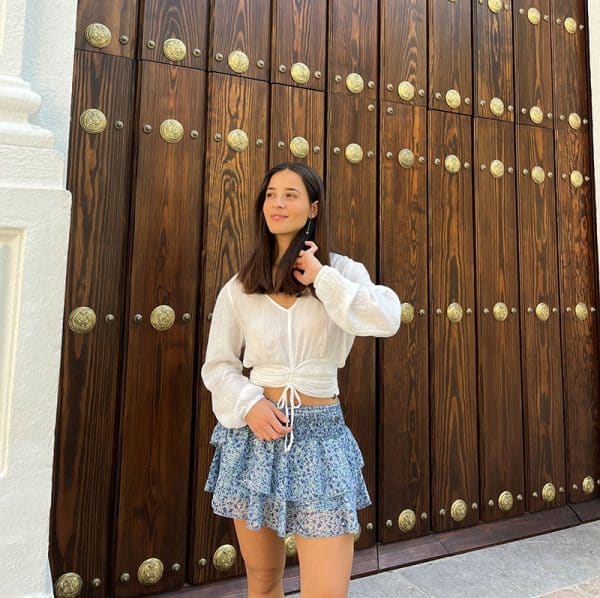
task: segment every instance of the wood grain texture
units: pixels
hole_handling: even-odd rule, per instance
[[[549,0],[539,0],[533,4],[528,0],[513,0],[513,13],[515,69],[515,82],[516,102],[515,109],[518,113],[517,123],[550,128],[554,127],[554,118],[549,118],[547,114],[553,114],[552,61],[550,11]],[[530,109],[534,106],[540,107],[544,115],[543,120],[538,126],[530,119]],[[539,10],[541,17],[540,23],[535,25],[530,22],[527,15],[530,8],[535,8]]]
[[[473,315],[467,315],[467,309],[475,309],[474,274],[473,189],[471,172],[464,167],[465,163],[472,164],[471,125],[469,117],[429,110],[429,189],[428,210],[429,218],[430,344],[431,385],[430,390],[431,420],[430,434],[431,450],[431,505],[432,529],[439,531],[455,527],[476,524],[479,520],[479,511],[471,506],[478,501],[477,413],[475,323]],[[462,499],[468,508],[466,517],[459,523],[453,521],[450,515],[452,502]],[[452,323],[446,315],[448,306],[455,301],[463,307],[463,318],[458,322]],[[462,165],[459,172],[452,174],[446,171],[444,164],[447,155],[456,155]]]
[[[429,2],[428,48],[429,100],[428,105],[430,109],[442,110],[469,115],[473,114],[472,49],[471,2]],[[446,102],[446,93],[450,90],[457,90],[461,97],[461,102],[458,108],[450,108]],[[440,98],[435,97],[439,92]]]
[[[517,126],[517,174],[520,277],[523,393],[526,466],[526,507],[528,511],[536,511],[565,504],[565,495],[558,490],[565,487],[563,390],[559,312],[552,311],[559,308],[557,234],[554,180],[547,176],[541,185],[535,184],[530,173],[535,166],[542,168],[545,173],[555,173],[554,152],[552,132],[540,127],[522,126]],[[541,495],[542,487],[547,483],[553,483],[556,489],[556,498],[552,503],[543,502]],[[549,319],[541,322],[535,315],[536,306],[542,302],[550,307]]]
[[[270,80],[270,65],[271,49],[270,45],[271,5],[270,0],[211,0],[211,15],[209,39],[209,54],[208,67],[210,71],[263,80]],[[227,58],[232,51],[243,51],[249,59],[249,67],[246,72],[238,75],[230,69]],[[221,54],[223,59],[217,60],[217,54]],[[259,60],[263,63],[262,67],[258,66]]]
[[[115,536],[115,570],[118,578],[123,571],[133,574],[128,585],[115,581],[114,593],[118,596],[135,596],[146,591],[135,575],[140,564],[149,557],[160,558],[166,570],[153,589],[162,591],[180,586],[185,578],[187,535],[189,526],[188,509],[182,508],[189,491],[189,479],[192,418],[194,334],[193,320],[185,321],[182,314],[196,315],[200,244],[202,171],[197,167],[202,161],[204,142],[205,72],[145,61],[139,73],[140,102],[138,120],[138,132],[148,123],[153,131],[139,134],[134,197],[134,231],[130,277],[127,350],[120,448],[120,469]],[[150,324],[150,314],[157,305],[169,305],[175,312],[175,324],[166,331],[157,331]],[[168,144],[159,133],[161,123],[168,118],[178,119],[185,131],[180,141]],[[138,324],[133,321],[134,314],[141,314],[144,320]],[[170,568],[177,562],[182,567],[176,572]],[[199,132],[197,139],[191,136],[192,129]]]
[[[178,0],[142,0],[141,37],[138,58],[199,69],[205,69],[207,64],[208,10],[208,0],[197,0],[193,2]],[[185,57],[179,61],[172,61],[163,53],[163,45],[166,40],[175,38],[185,44],[186,50]],[[152,48],[148,47],[148,41],[153,41],[156,45]],[[198,56],[193,53],[196,49],[200,51]]]
[[[204,196],[204,239],[201,270],[203,274],[199,312],[199,348],[196,365],[198,373],[204,361],[210,323],[210,317],[219,290],[239,269],[249,256],[253,241],[254,222],[253,218],[254,200],[268,166],[268,145],[257,147],[256,139],[268,140],[267,126],[269,95],[268,83],[214,73],[209,76],[207,145]],[[214,449],[208,442],[216,422],[212,411],[211,396],[197,375],[196,400],[193,491],[191,496],[193,512],[191,531],[189,562],[190,582],[202,583],[241,574],[244,570],[239,549],[237,563],[228,571],[219,573],[211,563],[216,549],[224,543],[237,545],[232,521],[213,514],[210,504],[212,494],[203,491]],[[237,152],[229,148],[225,140],[228,132],[239,127],[250,137],[247,151]],[[209,566],[200,567],[197,562],[205,558]],[[214,139],[218,132],[224,139],[219,142]]]
[[[378,477],[379,493],[378,512],[380,541],[389,542],[429,532],[429,519],[420,516],[430,511],[429,481],[429,411],[428,310],[428,282],[423,273],[427,271],[427,166],[424,161],[427,157],[427,114],[424,108],[382,102],[380,110],[381,124],[379,186],[380,203],[379,214],[379,260],[382,283],[394,290],[403,302],[411,304],[416,312],[412,323],[401,324],[399,334],[380,341],[379,365],[379,460]],[[401,532],[397,524],[399,514],[405,509],[412,509],[418,520],[412,533]],[[410,149],[415,157],[414,167],[406,169],[399,164],[398,155],[402,149]],[[384,525],[389,519],[393,522],[392,528]]]
[[[576,113],[583,119],[591,122],[591,114],[588,94],[590,85],[588,70],[588,51],[587,28],[579,29],[579,25],[584,25],[586,21],[586,4],[584,0],[551,0],[552,22],[552,46],[555,128],[559,130],[569,130],[568,117],[570,113]],[[566,18],[575,19],[577,26],[576,32],[572,34],[565,29],[564,22]]]
[[[514,111],[509,111],[509,106],[515,107],[514,78],[514,67],[513,26],[511,1],[506,1],[503,5],[508,6],[511,10],[502,10],[498,13],[491,12],[487,3],[473,3],[474,10],[473,21],[473,62],[474,94],[474,112],[476,116],[514,122]],[[505,109],[501,116],[496,116],[490,109],[490,101],[494,98],[498,98],[503,101]]]
[[[138,34],[138,25],[137,20],[139,0],[117,0],[110,2],[99,2],[95,0],[78,0],[77,7],[77,21],[75,39],[75,49],[83,50],[124,57],[134,58],[135,54]],[[110,30],[111,36],[110,44],[104,48],[96,48],[89,44],[85,37],[85,31],[88,26],[95,23],[99,23],[105,26]],[[121,43],[119,38],[124,35],[128,38],[127,43]]]
[[[101,53],[75,50],[72,110],[72,125],[70,134],[67,185],[72,194],[71,228],[68,256],[61,369],[59,386],[53,479],[52,511],[50,518],[50,559],[54,579],[69,571],[77,571],[86,581],[95,578],[108,579],[114,487],[114,453],[118,427],[117,411],[121,360],[123,353],[125,267],[128,231],[134,90],[132,61],[122,58],[113,58]],[[97,318],[95,327],[83,336],[73,333],[67,323],[72,310],[81,306],[93,308]],[[79,125],[79,116],[90,107],[100,107],[109,121],[104,132],[94,135],[85,132]],[[91,595],[91,586],[88,582],[83,589],[82,596]],[[113,122],[123,120],[123,130],[114,129]],[[115,317],[112,324],[106,323],[105,318],[109,313]]]
[[[400,2],[393,0],[381,0],[380,23],[380,98],[387,101],[404,102],[398,95],[398,85],[403,81],[408,81],[415,86],[416,94],[411,104],[422,106],[427,106],[426,90],[427,85],[427,0],[407,0]],[[425,93],[419,94],[422,89]]]
[[[597,312],[590,311],[592,307],[598,308],[598,272],[594,249],[595,242],[594,227],[595,214],[591,178],[577,189],[570,181],[570,173],[577,169],[586,177],[591,177],[590,137],[587,131],[555,130],[555,145],[557,168],[557,203],[560,279],[561,324],[563,349],[562,358],[564,381],[565,421],[567,465],[567,489],[569,502],[579,502],[600,496],[600,489],[597,482],[600,478],[600,398],[598,324]],[[585,320],[580,320],[576,315],[575,305],[585,303],[589,314]],[[582,481],[590,475],[596,484],[592,493],[584,493]]]
[[[272,60],[271,81],[275,83],[304,87],[324,91],[326,84],[327,61],[326,57],[327,41],[327,0],[273,0],[272,7],[273,11],[272,24]],[[309,68],[311,75],[309,81],[305,84],[300,84],[294,81],[290,74],[290,69],[293,64],[298,62],[303,63]],[[282,64],[285,68],[284,73],[279,69]]]
[[[317,171],[322,178],[324,174],[325,138],[325,94],[317,91],[273,84],[271,88],[270,135],[270,166],[285,162],[301,162],[306,164]],[[310,149],[308,154],[305,158],[295,157],[290,150],[290,142],[295,136],[300,136],[307,140]]]
[[[329,0],[328,41],[328,92],[333,93],[341,93],[349,95],[355,95],[346,88],[346,77],[353,72],[361,76],[364,82],[364,90],[358,95],[376,100],[378,87],[378,3],[371,0],[354,0],[350,3],[346,0]],[[340,81],[336,81],[336,76],[341,77]]]
[[[366,98],[352,97],[341,94],[330,94],[328,109],[328,140],[326,190],[333,251],[346,255],[364,264],[373,281],[377,281],[377,188],[373,183],[376,179],[377,113],[368,109],[369,102]],[[375,524],[376,508],[376,437],[377,423],[376,414],[375,339],[371,337],[357,338],[345,366],[338,374],[341,400],[347,424],[355,435],[364,457],[365,463],[363,472],[373,504],[358,512],[362,533],[356,548],[363,548],[373,545],[375,538],[375,529],[369,531],[366,526],[370,523]],[[359,164],[349,164],[344,155],[344,150],[349,143],[357,143],[363,148],[364,158]],[[336,146],[342,150],[339,155],[333,152]],[[374,157],[368,157],[369,150]]]
[[[515,233],[517,221],[514,127],[509,123],[477,118],[474,124],[475,223],[476,251],[479,425],[479,454],[481,519],[488,521],[522,514],[524,510],[524,469],[520,342],[518,244]],[[498,496],[505,491],[511,491],[513,498],[513,508],[506,512],[498,507]],[[494,305],[503,302],[508,309],[508,318],[499,322],[493,315]],[[504,176],[497,178],[491,174],[490,165],[493,160],[501,160],[504,166]]]

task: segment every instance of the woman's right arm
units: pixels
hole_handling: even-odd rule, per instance
[[[242,364],[239,357],[244,345],[243,331],[232,302],[230,282],[222,288],[217,297],[212,317],[205,360],[201,370],[201,376],[206,388],[212,392],[212,409],[219,422],[227,428],[239,428],[246,425],[245,417],[249,410],[263,398],[263,388],[251,383],[248,378],[242,374]]]

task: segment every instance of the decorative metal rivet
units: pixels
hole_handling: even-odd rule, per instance
[[[552,310],[553,313],[558,313],[558,311],[559,311],[557,307],[553,307]]]
[[[310,150],[310,146],[307,140],[300,136],[296,136],[291,140],[289,145],[291,153],[296,157],[301,158],[305,158],[309,154]]]
[[[424,156],[420,156],[418,159],[419,163],[424,164],[425,162],[426,161]]]
[[[387,91],[393,91],[394,87],[393,84],[389,83],[386,86]]]
[[[218,52],[215,56],[215,60],[219,62],[223,60],[224,57],[223,54],[219,53]]]
[[[121,45],[127,45],[129,42],[129,37],[126,35],[122,35],[119,37],[119,41]]]
[[[105,115],[101,110],[91,108],[83,111],[80,116],[79,121],[80,127],[86,132],[93,135],[100,134],[106,129],[107,123],[107,119]]]
[[[490,499],[488,502],[488,506],[490,507],[494,507],[495,504],[493,500]]]
[[[91,331],[95,327],[97,319],[95,311],[91,308],[86,306],[80,306],[71,311],[68,318],[68,327],[76,334],[83,335]]]
[[[426,314],[425,310],[422,308],[420,308],[418,314],[422,317],[426,315]]]
[[[256,62],[258,68],[263,69],[265,66],[265,61],[261,59],[257,60],[257,64]]]
[[[577,113],[573,112],[574,113],[570,113],[568,119],[569,125],[572,129],[577,130],[581,127],[582,121],[581,117]]]
[[[485,307],[483,311],[484,315],[489,315],[490,311],[490,309]]]
[[[313,153],[318,154],[319,154],[321,150],[320,146],[314,146],[313,149]]]
[[[539,495],[537,491],[534,491],[532,494],[533,497],[535,498],[539,498]]]
[[[556,494],[556,490],[553,484],[549,482],[544,485],[542,489],[542,499],[546,502],[551,502],[555,500]]]
[[[139,581],[144,585],[154,585],[158,583],[162,577],[164,569],[162,561],[157,558],[149,558],[141,563],[138,569],[137,576]]]
[[[486,100],[482,99],[481,101],[480,99],[480,106],[484,107],[485,105],[486,107]]]
[[[544,115],[542,109],[538,106],[534,106],[530,108],[529,115],[533,123],[540,124],[543,120]]]
[[[335,82],[337,83],[341,83],[342,79],[343,78],[339,75],[336,75],[334,78]]]
[[[181,567],[182,566],[178,563],[174,563],[171,567],[171,569],[173,572],[177,572],[180,571]]]
[[[435,96],[434,96],[436,100],[441,100],[442,96],[443,95],[439,92],[435,93]]]
[[[175,119],[165,119],[161,124],[159,130],[160,135],[163,140],[169,143],[178,143],[183,139],[184,133],[184,128],[181,122]]]
[[[391,528],[393,525],[393,523],[391,519],[387,519],[385,523],[386,527]]]
[[[549,317],[549,311],[550,313],[549,307],[546,303],[542,302],[541,302],[536,306],[535,310],[536,316],[540,321],[547,321]]]
[[[191,314],[186,312],[182,316],[182,320],[185,322],[189,322],[191,319]]]
[[[247,72],[249,65],[249,58],[244,52],[239,50],[236,50],[231,52],[228,56],[228,65],[231,70],[239,74]]]
[[[367,153],[367,157],[369,158],[373,158],[374,156],[374,151],[370,150]]]
[[[199,135],[199,132],[196,130],[192,130],[190,133],[190,137],[193,139],[198,139]]]
[[[201,55],[201,50],[198,48],[194,48],[192,52],[193,56],[198,57]]]
[[[518,308],[514,307],[512,308],[511,309],[511,313],[516,314],[518,310],[516,309]]]
[[[461,165],[459,158],[453,154],[449,154],[445,159],[444,165],[447,172],[454,174],[460,171]]]
[[[527,313],[532,314],[533,312],[533,308],[529,307],[527,309]]]
[[[262,147],[264,146],[264,142],[262,138],[258,138],[255,143],[257,147]]]
[[[595,482],[592,476],[586,476],[583,481],[582,484],[582,489],[585,494],[591,494],[594,492],[595,488]]]
[[[130,578],[130,576],[129,574],[125,572],[119,578],[121,583],[125,583],[129,582]]]
[[[310,79],[310,70],[306,64],[299,62],[292,64],[290,71],[290,74],[293,80],[297,83],[302,84],[306,84]]]
[[[393,158],[393,153],[391,152],[386,152],[386,158],[390,159]]]
[[[399,97],[404,101],[413,101],[415,94],[415,86],[408,81],[402,81],[398,86],[397,92]]]
[[[578,188],[579,188],[583,185],[584,179],[583,175],[580,171],[576,170],[573,170],[570,175],[570,181],[573,187]]]
[[[469,170],[471,166],[469,162],[465,162],[464,165],[463,165],[466,170]]]
[[[438,158],[437,157],[434,161],[435,165],[439,166],[440,164],[441,166],[441,160]]]
[[[82,578],[77,573],[69,572],[60,576],[54,585],[54,588],[57,598],[74,598],[80,595],[83,585]]]
[[[285,142],[280,140],[277,144],[278,149],[282,150],[285,149]]]
[[[156,46],[156,42],[153,40],[148,40],[148,43],[147,41],[146,46],[150,49],[154,49]]]
[[[174,325],[175,319],[175,311],[168,305],[159,305],[152,310],[150,318],[151,325],[158,331],[165,331],[169,329]]]
[[[498,499],[498,505],[501,511],[507,512],[511,510],[513,506],[513,494],[509,491],[503,491],[500,495]]]
[[[102,48],[106,47],[111,43],[112,37],[111,33],[107,26],[101,23],[92,23],[86,27],[84,34],[87,43],[96,48]]]
[[[586,304],[581,302],[576,305],[575,309],[576,317],[580,320],[586,320],[589,314],[588,309]]]
[[[352,164],[357,164],[361,162],[363,158],[363,151],[360,145],[355,143],[351,143],[346,146],[345,151],[345,156],[348,161]]]
[[[421,97],[425,96],[425,90],[423,89],[419,89],[418,93]]]
[[[473,311],[472,308],[467,308],[466,310],[466,314],[468,315],[472,315]]]
[[[562,485],[560,488],[559,486],[559,493],[565,493],[565,489]]]
[[[315,70],[314,76],[316,79],[320,79],[322,75],[321,71],[317,70],[316,72]]]
[[[540,11],[536,8],[532,7],[528,9],[527,14],[528,19],[530,23],[534,25],[538,25],[541,21],[541,15]]]
[[[572,312],[572,308],[571,307],[567,307],[566,309],[567,313],[571,313]]]
[[[410,509],[404,509],[398,517],[397,525],[402,532],[407,533],[413,530],[416,524],[416,515],[414,511]]]
[[[163,54],[170,60],[174,62],[179,62],[185,58],[187,51],[186,44],[185,46],[184,42],[176,38],[168,38],[163,43]]]
[[[117,120],[114,125],[114,128],[118,130],[122,130],[124,128],[124,124],[123,121]]]
[[[446,515],[446,510],[443,508],[439,510],[439,515],[443,517]]]
[[[527,115],[527,110],[526,108],[522,108],[521,111],[521,113],[525,115],[526,113]]]
[[[133,318],[134,323],[139,324],[143,321],[143,316],[140,314],[135,314]]]
[[[413,304],[406,302],[401,303],[401,324],[410,324],[414,319],[415,310]]]
[[[471,506],[472,510],[478,510],[478,504],[474,502]]]
[[[480,168],[482,171],[486,171],[487,170],[487,166],[484,164],[483,163],[480,167]]]
[[[518,494],[517,496],[517,500],[519,501],[523,501],[523,496],[522,494]]]
[[[364,88],[364,82],[362,77],[357,73],[350,73],[346,78],[346,86],[348,90],[352,93],[357,94],[361,92]]]
[[[537,184],[541,185],[544,181],[546,176],[546,174],[542,168],[538,166],[535,166],[531,171],[531,177],[533,181]]]
[[[239,129],[234,129],[228,133],[227,138],[227,143],[229,147],[233,150],[237,152],[241,152],[247,149],[248,145],[248,136],[243,130]]]
[[[368,88],[370,88],[371,89],[375,87],[375,82],[371,80],[367,83]]]
[[[287,67],[285,65],[281,64],[278,68],[279,72],[284,73],[287,71]]]
[[[222,140],[222,135],[220,133],[216,133],[214,136],[214,140],[217,142],[221,142]]]
[[[391,115],[392,113],[393,115],[394,111],[393,106],[392,108],[391,106],[387,108],[387,113]]]
[[[115,316],[112,314],[107,314],[105,317],[105,323],[109,324],[113,324],[115,320]]]
[[[471,103],[471,99],[469,97],[465,97],[464,101],[466,105],[470,105]]]
[[[408,148],[404,148],[399,152],[398,156],[398,160],[400,164],[403,168],[408,169],[414,165],[415,157],[412,151]]]
[[[200,567],[205,567],[207,564],[207,559],[203,558],[202,558],[200,559],[199,559],[197,564],[199,568]]]
[[[457,90],[451,89],[447,91],[445,99],[447,105],[451,108],[458,108],[461,103],[461,98],[460,94]]]
[[[441,308],[437,308],[436,311],[436,315],[440,316],[444,313],[443,312]]]
[[[459,522],[465,519],[467,515],[467,511],[468,511],[466,503],[461,499],[456,499],[453,503],[451,507],[451,517],[455,522]]]
[[[286,556],[291,558],[297,554],[297,546],[295,542],[295,537],[293,533],[289,533],[285,535],[284,541]]]
[[[375,110],[375,106],[373,104],[369,104],[368,107],[368,111],[373,112]]]
[[[337,146],[333,148],[333,153],[336,155],[340,155],[341,153],[341,149]]]
[[[372,522],[368,522],[370,523],[367,523],[366,528],[368,531],[372,531],[374,528],[374,524]]]
[[[490,164],[490,171],[492,175],[496,178],[501,178],[504,176],[505,170],[503,162],[500,160],[494,159]]]
[[[237,552],[234,546],[225,543],[216,550],[213,556],[213,564],[218,571],[228,571],[234,564],[237,557]]]
[[[427,520],[428,518],[428,514],[426,512],[422,512],[420,517],[421,517],[422,520]]]

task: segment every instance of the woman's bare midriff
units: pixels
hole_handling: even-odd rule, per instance
[[[315,397],[298,392],[303,405],[327,405],[336,403],[339,399],[335,396],[330,398],[324,397]],[[274,402],[277,403],[284,389],[284,387],[277,388],[265,387],[263,393],[265,397]]]

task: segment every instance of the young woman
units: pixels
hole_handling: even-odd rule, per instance
[[[272,168],[266,175],[255,203],[256,245],[251,258],[217,295],[201,379],[212,394],[212,407],[218,421],[210,441],[216,448],[205,489],[213,493],[212,508],[217,515],[232,517],[246,569],[249,597],[283,597],[282,578],[285,561],[284,536],[294,534],[299,560],[302,598],[347,596],[354,548],[353,536],[359,529],[356,510],[372,504],[362,474],[364,461],[356,440],[345,423],[338,395],[337,369],[343,367],[356,335],[387,337],[396,333],[400,324],[400,301],[390,288],[373,284],[364,265],[347,257],[329,252],[327,218],[323,181],[316,172],[300,163],[285,163]],[[242,366],[251,369],[249,378],[242,374]]]

